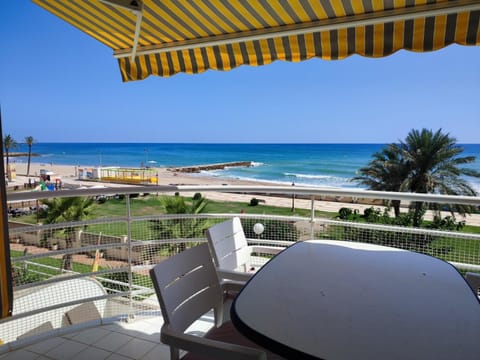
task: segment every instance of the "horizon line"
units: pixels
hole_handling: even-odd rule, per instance
[[[392,141],[386,142],[186,142],[182,141],[176,142],[156,142],[124,141],[36,141],[34,144],[153,144],[192,145],[190,144],[199,145],[233,145],[231,144],[240,145],[381,145],[393,143],[397,143]],[[456,142],[460,145],[480,145],[480,142]],[[26,145],[26,142],[18,142],[19,145]]]

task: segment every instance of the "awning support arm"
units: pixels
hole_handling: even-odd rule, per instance
[[[122,8],[128,10],[132,12],[136,15],[136,22],[135,33],[132,47],[129,51],[129,55],[131,55],[131,61],[135,60],[138,45],[138,41],[141,28],[143,13],[144,4],[143,0],[99,0],[102,2],[112,6]]]
[[[136,12],[136,16],[137,16],[135,32],[133,46],[131,54],[131,61],[133,62],[136,56],[138,44],[139,35],[140,33],[142,20],[143,14],[143,3],[142,3],[140,11]]]

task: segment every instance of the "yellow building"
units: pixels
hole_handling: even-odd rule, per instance
[[[128,168],[108,167],[106,168],[98,168],[98,180],[111,182],[122,183],[135,184],[150,185],[154,185],[158,184],[158,178],[156,170],[151,168]]]

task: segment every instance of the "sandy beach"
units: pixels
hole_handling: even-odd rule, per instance
[[[167,168],[154,168],[158,173],[158,185],[220,185],[224,184],[233,185],[279,185],[277,184],[250,180],[228,179],[204,175],[171,171]],[[46,169],[53,172],[52,180],[59,176],[63,183],[89,187],[97,185],[102,185],[108,187],[134,186],[136,185],[117,184],[79,180],[77,174],[77,166],[69,165],[61,165],[46,163],[32,163],[30,167],[30,181],[39,180],[40,169]],[[347,207],[358,210],[362,213],[367,208],[373,206],[368,203],[352,203],[351,198],[341,198],[337,199],[328,199],[324,201],[319,200],[315,201],[315,211],[337,212],[341,207]],[[225,201],[232,201],[248,203],[253,196],[250,194],[239,194],[215,192],[206,192],[201,194],[212,200]],[[289,197],[273,197],[269,196],[255,195],[262,203],[273,206],[287,207],[290,208],[293,200]],[[9,187],[16,185],[23,188],[24,183],[28,183],[26,163],[15,163],[16,173],[16,177],[15,181],[9,183]],[[311,204],[310,200],[298,199],[295,199],[295,208],[311,209]],[[467,216],[466,220],[467,224],[480,226],[480,215],[474,214]],[[432,218],[432,214],[427,212],[425,219],[427,220]],[[383,208],[380,204],[374,207]],[[185,193],[184,195],[188,196],[193,195]],[[443,216],[449,215],[449,213],[444,213]],[[88,169],[92,166],[84,166]]]
[[[168,168],[154,168],[158,174],[158,185],[221,185],[227,183],[233,185],[251,185],[268,184],[264,182],[260,182],[243,180],[218,178],[211,176],[173,171],[168,170]],[[121,184],[116,184],[99,182],[85,181],[79,180],[77,174],[77,168],[91,168],[91,166],[60,165],[47,163],[43,164],[37,163],[32,163],[30,167],[30,178],[33,180],[38,179],[41,169],[45,169],[54,173],[52,179],[58,176],[65,183],[90,186],[101,184],[107,186],[121,186]],[[27,170],[27,163],[15,163],[17,179],[16,183],[21,183],[22,187],[24,182],[29,182],[26,176]],[[271,183],[269,185],[279,185]]]

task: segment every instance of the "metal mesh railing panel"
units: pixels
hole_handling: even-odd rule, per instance
[[[375,225],[371,224],[333,221],[318,219],[315,225],[316,229],[314,233],[314,239],[325,239],[350,241],[370,243],[398,248],[418,252],[436,257],[452,263],[460,270],[473,270],[480,271],[480,235],[465,233],[411,228],[396,226]]]
[[[421,252],[449,261],[462,271],[480,272],[480,235],[340,221],[291,216],[236,214],[158,215],[106,218],[60,224],[42,225],[17,224],[9,229],[15,304],[13,318],[0,321],[0,327],[5,331],[0,336],[3,341],[8,342],[55,328],[73,325],[67,313],[73,310],[72,321],[86,321],[120,316],[125,317],[159,307],[148,272],[156,264],[188,248],[206,241],[205,231],[210,227],[233,216],[239,216],[249,245],[256,245],[283,248],[297,241],[312,239],[326,239],[372,243]],[[268,251],[258,251],[253,254],[252,265],[261,266],[274,255]],[[92,304],[100,315],[95,317],[88,316],[96,313],[91,309]],[[44,294],[36,300],[34,293]]]

